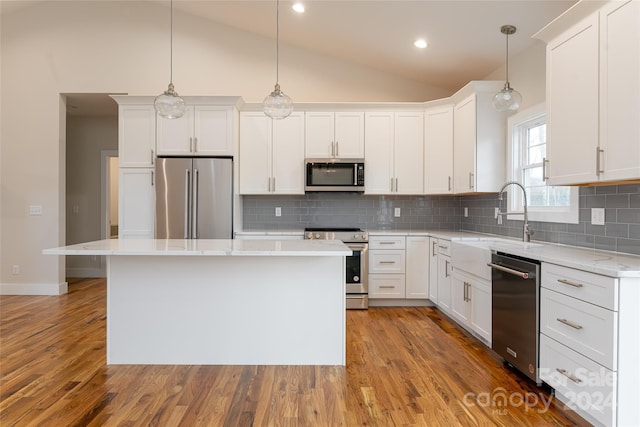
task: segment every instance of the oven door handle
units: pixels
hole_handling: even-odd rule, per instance
[[[532,278],[532,274],[528,272],[524,272],[506,267],[503,266],[498,264],[493,263],[489,263],[486,265],[492,268],[505,272],[509,274],[515,275],[524,279],[527,279]]]
[[[368,243],[344,243],[349,249],[353,250],[362,251],[366,251],[368,248]]]

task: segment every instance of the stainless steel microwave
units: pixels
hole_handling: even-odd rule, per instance
[[[305,164],[306,175],[305,182],[305,192],[311,192],[339,191],[348,192],[364,192],[364,159],[306,159]]]

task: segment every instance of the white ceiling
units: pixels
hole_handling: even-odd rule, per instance
[[[280,4],[280,42],[328,55],[423,83],[455,91],[471,80],[481,79],[504,65],[506,36],[500,33],[500,27],[505,24],[516,25],[517,33],[509,37],[509,54],[511,58],[539,41],[530,38],[533,34],[574,4],[576,0],[302,0],[306,8],[305,14],[298,14],[291,9],[292,1],[282,0]],[[174,22],[183,12],[275,40],[276,0],[174,0]],[[37,1],[3,1],[1,10],[4,14],[12,7],[37,3]],[[71,114],[83,114],[86,108],[90,108],[90,98],[77,99],[78,107]],[[413,46],[414,39],[424,37],[430,45],[425,50]],[[169,0],[146,0],[158,2],[169,8]],[[75,98],[69,97],[72,105]]]

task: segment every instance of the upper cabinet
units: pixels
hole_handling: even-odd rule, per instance
[[[240,135],[239,182],[240,194],[304,194],[304,112],[295,112],[283,120],[273,120],[261,112],[242,112],[240,118]]]
[[[600,10],[592,11],[595,2],[581,2],[535,35],[547,42],[547,126],[548,132],[546,177],[549,185],[565,185],[636,179],[640,178],[640,80],[640,1],[615,1],[606,3]]]
[[[424,194],[453,194],[453,105],[440,106],[427,109],[424,114]]]
[[[233,107],[223,106],[196,105],[187,107],[185,114],[180,119],[171,119],[157,118],[157,149],[158,155],[178,156],[183,155],[206,156],[230,156],[234,154],[233,147],[233,119],[234,111]]]
[[[506,171],[505,159],[506,147],[505,135],[506,127],[506,114],[495,111],[492,105],[492,101],[494,94],[502,88],[493,83],[487,83],[454,105],[453,133],[454,137],[453,149],[454,193],[498,192],[505,181]]]
[[[305,157],[310,158],[346,158],[359,159],[364,158],[364,112],[307,112],[305,118]]]
[[[423,193],[423,148],[424,116],[422,112],[370,112],[366,114],[365,125],[365,194],[397,194],[414,195]]]
[[[156,115],[153,105],[141,105],[119,104],[118,128],[119,134],[118,138],[119,142],[119,163],[120,167],[153,167],[155,156],[155,125]]]

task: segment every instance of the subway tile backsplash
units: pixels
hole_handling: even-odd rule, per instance
[[[300,196],[243,196],[243,230],[294,230],[309,227],[358,227],[369,230],[423,230],[432,229],[465,230],[519,238],[522,234],[522,220],[506,220],[499,226],[494,216],[494,209],[499,206],[497,194],[453,196],[369,196],[351,193],[310,193]],[[640,255],[640,184],[632,184],[579,188],[580,211],[578,224],[539,222],[530,222],[535,233],[531,240],[551,242]],[[605,226],[591,225],[591,210],[595,208],[605,208]],[[275,217],[275,207],[281,207],[282,216]],[[400,217],[394,217],[395,208],[400,208]],[[468,217],[464,216],[464,207],[468,208]]]

